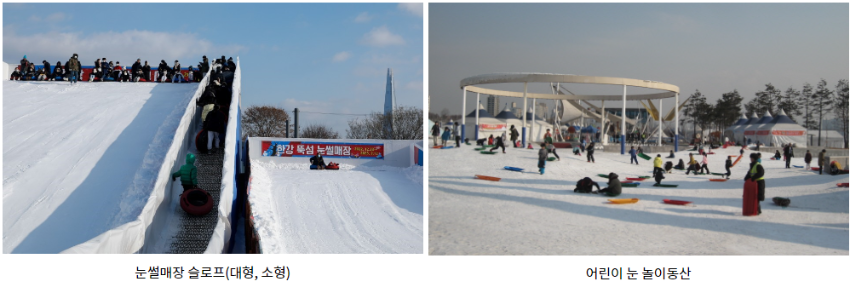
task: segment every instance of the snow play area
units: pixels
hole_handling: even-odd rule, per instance
[[[111,229],[136,219],[146,202],[178,124],[199,84],[105,83],[31,82],[3,81],[3,253],[58,253],[90,240]]]
[[[766,200],[761,203],[763,213],[758,216],[742,216],[743,179],[749,165],[749,150],[732,170],[731,179],[725,182],[708,181],[716,175],[686,175],[684,170],[673,170],[662,183],[677,184],[677,188],[653,187],[654,179],[647,179],[635,188],[624,187],[620,198],[638,198],[639,202],[631,204],[609,204],[607,196],[572,192],[580,178],[590,177],[605,189],[608,180],[596,174],[617,173],[621,181],[627,177],[650,176],[653,168],[652,161],[640,159],[639,165],[629,164],[630,156],[596,150],[594,163],[588,163],[584,152],[579,158],[569,149],[557,149],[561,161],[548,161],[544,175],[538,173],[537,158],[538,144],[535,149],[507,148],[507,153],[481,154],[469,145],[448,149],[431,149],[429,159],[429,255],[462,255],[471,254],[494,255],[513,254],[550,255],[848,255],[848,188],[835,185],[849,180],[847,175],[819,175],[814,171],[797,168],[785,169],[784,161],[769,160],[770,154],[763,153],[762,163],[765,168]],[[740,147],[717,149],[708,159],[710,172],[725,173],[724,165],[727,155],[738,156]],[[669,151],[662,154],[663,161],[688,160],[689,146],[683,146],[674,159],[668,159]],[[804,165],[805,148],[797,148],[791,165]],[[784,208],[773,204],[772,197],[791,198],[790,206]],[[663,203],[664,199],[691,201],[689,205],[671,205]],[[500,181],[474,179],[475,175],[499,177]],[[505,166],[524,168],[523,172],[504,170]],[[812,150],[815,165],[818,151]]]
[[[348,159],[327,157],[324,161],[340,163],[340,170],[310,170],[308,157],[273,157],[260,155],[258,142],[265,138],[251,138],[251,179],[249,195],[252,216],[262,253],[267,254],[385,254],[390,253],[421,254],[423,250],[424,225],[423,208],[423,170],[421,166],[413,164],[407,159],[412,141],[383,141],[386,159]]]

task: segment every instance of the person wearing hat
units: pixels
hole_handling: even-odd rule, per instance
[[[726,175],[726,179],[729,179],[731,172],[730,168],[731,168],[733,164],[732,161],[732,155],[731,155],[729,156],[728,156],[726,161],[725,163],[725,167],[727,171]]]
[[[512,143],[514,148],[517,148],[518,146],[517,141],[519,134],[517,130],[514,125],[511,125],[510,132],[510,139]]]
[[[172,68],[172,83],[178,83],[184,81],[183,74],[182,76],[181,70],[181,66],[177,59],[176,61],[175,59],[174,65]]]
[[[622,192],[621,182],[619,181],[617,173],[609,173],[608,180],[608,186],[597,193],[612,197],[619,196]]]
[[[190,65],[188,68],[187,78],[187,82],[194,82],[194,71],[193,66]]]
[[[167,81],[167,77],[170,73],[169,72],[169,68],[163,58],[158,66],[158,69],[157,82],[160,82]]]
[[[692,171],[696,174],[700,168],[699,169],[699,165],[693,156],[693,153],[689,153],[689,158],[688,167],[686,172],[686,176],[687,175]]]
[[[186,157],[186,164],[182,165],[178,171],[172,174],[172,181],[176,180],[177,177],[181,178],[181,182],[184,192],[190,189],[197,188],[198,183],[197,176],[197,169],[194,164],[196,158],[194,154],[188,153]]]
[[[142,67],[140,58],[137,58],[137,59],[131,68],[132,80],[132,81],[136,82],[142,78],[143,76]]]
[[[635,163],[633,164],[639,165],[637,158],[637,152],[634,147],[632,145],[629,151],[630,159],[630,164]]]
[[[203,78],[209,70],[210,65],[209,62],[208,58],[204,55],[202,58],[203,60],[201,63],[200,67],[201,73],[202,74],[201,77]]]
[[[230,69],[231,71],[235,71],[236,67],[235,61],[234,63],[232,56],[231,58],[228,58],[227,65]]]
[[[751,163],[750,168],[745,177],[744,180],[750,180],[758,184],[758,214],[761,214],[760,202],[765,200],[765,186],[764,177],[765,173],[764,169],[758,161],[760,156],[760,155],[756,153],[752,153],[750,156]]]
[[[315,165],[317,168],[318,169],[324,169],[326,166],[323,160],[322,153],[321,155],[322,152],[317,151],[316,155],[310,158],[310,163],[311,165]]]
[[[656,158],[654,159],[653,166],[654,164],[653,174],[658,173],[662,173],[664,172],[662,168],[663,162],[663,161],[660,154],[657,154]]]
[[[66,68],[70,73],[69,79],[71,83],[71,84],[75,83],[79,80],[80,76],[80,63],[78,59],[78,54],[74,53],[72,57],[69,60],[67,66],[66,64]]]
[[[112,74],[113,74],[113,78],[117,81],[121,82],[122,80],[122,75],[124,71],[124,68],[120,65],[120,61],[116,61],[114,66]]]
[[[215,142],[215,149],[219,149],[220,144],[220,135],[225,132],[226,127],[225,125],[226,117],[220,110],[220,106],[214,105],[214,110],[209,112],[206,116],[203,123],[203,129],[207,131],[208,135],[208,142],[207,144],[208,154],[213,154],[213,142]]]
[[[110,63],[106,61],[108,60],[105,58],[103,58],[100,63],[101,65],[101,72],[100,76],[101,82],[105,81],[107,76],[110,74],[110,69],[111,71]]]
[[[10,81],[11,80],[21,80],[22,76],[23,76],[21,72],[19,67],[15,67],[15,69],[11,75]]]
[[[810,170],[810,164],[812,160],[812,155],[808,149],[804,158],[804,160],[806,164],[805,168],[806,170]]]
[[[51,67],[50,63],[45,60],[43,60],[43,70],[45,75],[45,79],[50,78],[49,75],[51,75]]]
[[[30,63],[29,62],[26,55],[24,55],[22,60],[20,62],[20,67],[21,71],[25,71],[29,66]]]
[[[818,162],[819,170],[819,174],[823,175],[823,168],[825,161],[825,156],[826,150],[824,149],[819,153]]]

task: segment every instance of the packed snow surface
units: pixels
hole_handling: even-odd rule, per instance
[[[732,170],[731,180],[724,182],[710,182],[708,178],[721,178],[713,175],[686,175],[680,169],[668,174],[662,184],[679,184],[678,188],[653,187],[654,179],[646,179],[638,188],[624,188],[619,198],[640,198],[636,204],[606,204],[609,197],[593,194],[573,193],[576,183],[582,177],[590,177],[605,189],[608,180],[596,174],[618,173],[620,179],[651,175],[652,161],[640,159],[639,165],[630,165],[628,155],[595,151],[595,163],[588,163],[583,152],[580,158],[567,149],[559,149],[560,161],[547,162],[545,174],[541,175],[537,167],[537,149],[508,148],[506,154],[485,155],[473,150],[473,145],[457,149],[431,149],[429,159],[429,254],[565,254],[594,255],[772,255],[822,254],[848,255],[848,189],[836,187],[836,183],[849,181],[847,175],[832,176],[798,168],[784,169],[784,161],[768,160],[769,155],[764,153],[762,163],[765,167],[766,200],[761,203],[763,213],[759,216],[742,216],[743,179],[749,165],[749,150]],[[709,155],[709,167],[712,172],[725,173],[724,165],[727,155],[738,156],[740,148],[730,147]],[[807,149],[797,148],[791,165],[805,165],[803,158]],[[783,208],[772,203],[772,197],[791,198],[791,207]],[[661,154],[665,162],[688,158],[688,151],[679,151],[674,159],[667,159],[669,152]],[[663,199],[693,201],[691,205],[682,206],[663,204]],[[476,174],[500,177],[500,182],[474,179]],[[524,168],[524,172],[507,171],[504,166]],[[813,150],[814,164],[817,164],[817,152]]]
[[[256,162],[252,163],[252,183],[249,198],[256,228],[258,232],[263,253],[340,254],[365,253],[422,253],[423,239],[423,213],[422,168],[418,166],[407,168],[385,167],[358,167],[342,164],[340,170],[309,170],[308,164],[281,164]]]
[[[72,86],[67,82],[25,82],[3,81],[3,253],[57,253],[93,238],[110,229],[133,220],[138,216],[146,202],[180,119],[189,101],[197,88],[197,84],[113,83],[79,83]]]

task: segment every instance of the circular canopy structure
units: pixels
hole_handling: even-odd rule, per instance
[[[516,97],[524,97],[524,93],[482,88],[474,85],[505,83],[568,83],[597,84],[629,86],[659,90],[663,92],[647,94],[627,95],[627,100],[641,100],[671,98],[680,92],[677,86],[661,82],[623,78],[587,76],[563,74],[535,73],[496,73],[474,76],[463,79],[460,83],[461,90],[465,87],[467,91],[497,96]],[[529,98],[563,100],[604,100],[617,101],[623,99],[623,95],[565,95],[530,93],[525,93]]]

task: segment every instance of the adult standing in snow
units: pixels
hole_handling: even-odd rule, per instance
[[[210,64],[208,59],[205,55],[202,57],[203,61],[201,63],[200,68],[202,75],[201,77],[203,77],[208,73],[210,66]]]
[[[234,63],[232,56],[231,58],[228,58],[227,65],[229,67],[230,71],[235,71],[236,67],[235,61]]]
[[[630,157],[630,164],[634,163],[634,164],[638,165],[637,155],[637,151],[635,149],[632,145],[629,151]]]
[[[169,73],[169,68],[163,58],[160,63],[158,67],[158,75],[156,81],[159,82],[167,81],[167,77]]]
[[[172,181],[176,180],[177,177],[181,178],[181,182],[184,192],[190,189],[197,188],[198,183],[197,178],[197,169],[194,164],[195,160],[195,155],[189,152],[186,157],[186,164],[180,167],[178,171],[172,174]]]
[[[183,81],[183,76],[181,72],[181,66],[177,59],[176,61],[175,59],[174,65],[171,70],[172,76],[171,74],[172,82],[173,83],[178,83],[182,81]]]
[[[543,142],[539,151],[538,152],[538,163],[539,171],[541,175],[544,174],[545,170],[545,165],[548,155],[548,151],[546,147],[546,143],[544,142]]]
[[[793,152],[793,148],[791,144],[789,144],[791,143],[787,144],[784,150],[785,156],[786,165],[786,169],[790,169],[790,165],[791,159],[794,155]]]
[[[819,154],[818,162],[819,170],[819,174],[823,175],[823,168],[825,161],[825,154],[826,150],[824,148]]]
[[[79,80],[80,76],[80,63],[78,59],[78,54],[74,53],[72,57],[70,58],[66,67],[69,70],[70,74],[69,79],[70,77],[71,84],[75,83]]]
[[[213,154],[213,140],[215,143],[215,149],[219,149],[219,141],[220,134],[224,132],[225,126],[225,117],[223,113],[219,110],[219,106],[214,106],[214,110],[207,114],[206,118],[204,121],[203,129],[207,131],[208,135],[208,145],[207,143],[208,154]]]
[[[725,167],[727,172],[726,175],[726,179],[729,179],[731,172],[730,168],[733,166],[732,159],[733,156],[729,155],[731,156],[728,156],[726,161],[725,163]]]
[[[25,74],[25,72],[29,67],[30,62],[28,60],[26,55],[25,54],[20,62],[20,69],[22,74]]]
[[[141,79],[142,73],[142,66],[140,58],[136,58],[138,59],[133,64],[131,68],[131,73],[134,81],[137,81],[136,76],[137,78],[137,74]]]
[[[452,136],[455,139],[456,147],[460,147],[460,140],[459,125],[456,123],[454,123],[452,127],[453,127]]]
[[[744,180],[750,180],[758,184],[758,214],[761,214],[760,202],[765,200],[765,186],[764,177],[765,173],[764,169],[758,161],[758,154],[754,153],[750,155],[751,162],[749,171],[745,176]]]
[[[101,64],[100,69],[101,67],[101,72],[100,76],[101,82],[105,81],[109,74],[111,68],[109,64],[106,59],[107,58],[103,58],[100,63]]]
[[[518,146],[517,142],[519,134],[517,130],[514,125],[511,125],[510,134],[510,139],[514,148],[517,148]]]
[[[812,155],[808,149],[804,158],[806,165],[805,169],[808,170],[810,169],[810,164],[812,160]]]
[[[619,196],[622,192],[621,182],[619,181],[617,173],[613,173],[609,173],[608,180],[608,187],[605,188],[599,191],[599,195],[600,194],[612,197]]]
[[[594,142],[590,142],[590,143],[587,147],[587,156],[588,162],[592,162],[595,163],[595,159],[593,155],[594,151],[595,144]]]
[[[434,141],[434,146],[438,146],[439,138],[440,134],[440,130],[439,123],[437,122],[435,122],[431,129],[431,136],[433,137]]]

